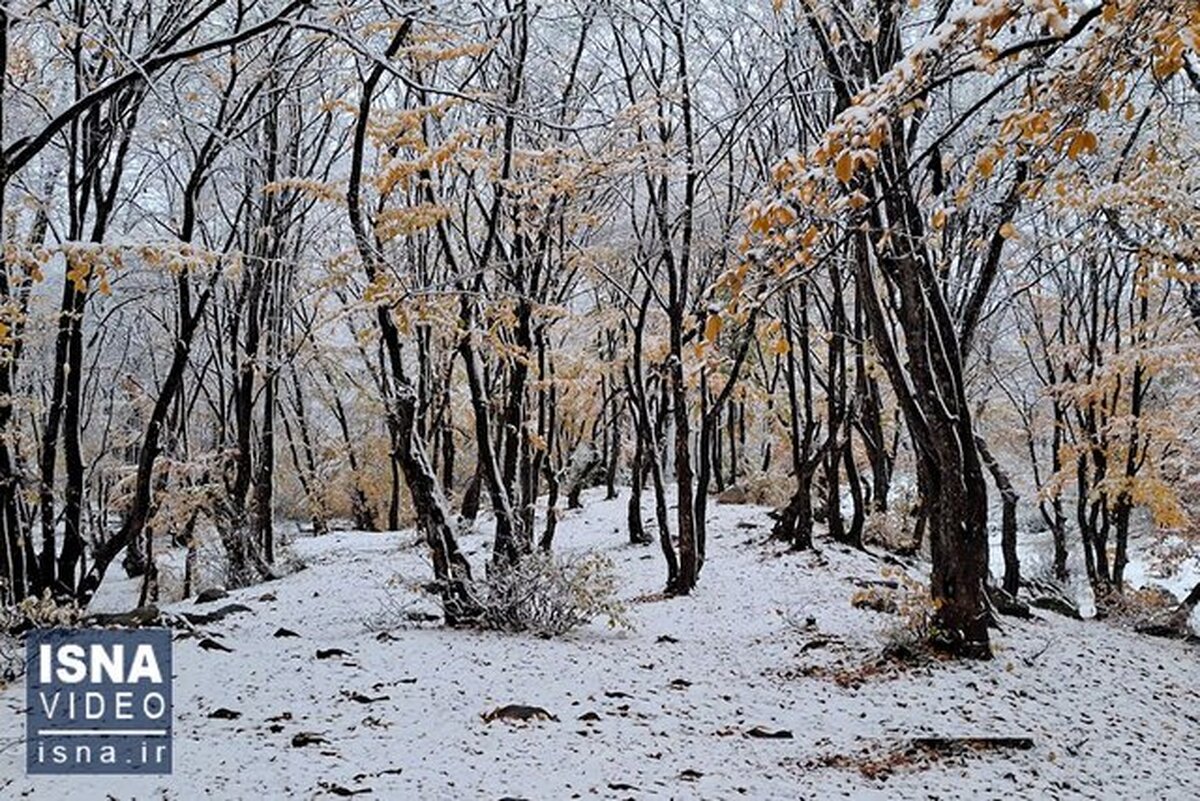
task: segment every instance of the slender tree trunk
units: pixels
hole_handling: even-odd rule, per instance
[[[415,431],[417,400],[414,389],[404,372],[399,333],[389,307],[381,305],[376,308],[377,323],[385,346],[394,387],[392,409],[400,446],[399,459],[411,494],[418,527],[423,533],[430,549],[435,577],[441,589],[444,619],[450,625],[478,615],[478,607],[470,593],[471,573],[469,564],[459,549],[454,534],[451,514],[442,489],[427,457],[424,444]],[[383,267],[376,245],[370,237],[360,203],[365,146],[373,96],[386,71],[386,63],[376,63],[363,83],[354,132],[347,195],[347,206],[356,246],[369,282],[374,281]],[[385,60],[393,59],[412,31],[413,20],[410,16],[402,21],[384,55]]]
[[[1020,585],[1020,570],[1017,549],[1017,525],[1016,516],[1018,497],[1009,477],[989,450],[983,437],[977,434],[975,440],[981,459],[991,474],[1002,502],[1002,516],[1001,545],[1004,563],[1003,589],[1012,597],[1016,598]]]

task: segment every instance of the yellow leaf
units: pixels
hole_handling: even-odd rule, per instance
[[[931,217],[931,224],[934,230],[941,230],[945,226],[947,215],[945,209],[938,208]]]
[[[88,279],[90,272],[90,268],[84,264],[78,264],[66,272],[66,278],[72,282],[77,292],[86,292],[88,287]]]
[[[995,162],[994,157],[989,151],[980,156],[978,163],[978,170],[982,177],[986,179],[991,177],[994,172]]]
[[[790,351],[790,347],[786,339],[779,338],[772,344],[772,352],[776,355],[782,356],[786,354]]]
[[[709,316],[708,320],[705,327],[704,337],[707,341],[711,342],[715,340],[721,331],[723,323],[721,316],[713,314]]]
[[[1087,131],[1078,131],[1072,137],[1069,143],[1067,153],[1068,157],[1074,160],[1086,153],[1096,152],[1097,144],[1097,139],[1094,133]]]
[[[1015,226],[1011,222],[1007,222],[1000,226],[999,232],[1002,237],[1006,239],[1013,239],[1018,238],[1019,234]]]
[[[853,157],[849,151],[844,151],[838,158],[835,167],[835,174],[838,180],[843,184],[847,184],[852,180],[854,168]]]

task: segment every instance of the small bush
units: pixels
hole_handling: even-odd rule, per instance
[[[866,545],[877,545],[891,552],[904,550],[912,547],[912,538],[905,515],[894,507],[885,512],[872,512],[866,517],[863,534],[863,540]]]
[[[739,479],[739,487],[744,490],[747,503],[760,506],[782,507],[789,502],[793,490],[790,484],[780,476],[767,472],[754,472]]]
[[[857,608],[892,614],[898,611],[896,600],[896,592],[889,587],[873,585],[855,592],[851,599],[851,605]]]
[[[48,589],[41,598],[31,597],[25,599],[15,606],[0,609],[0,630],[9,631],[31,627],[38,628],[66,627],[76,624],[82,615],[82,610],[73,602],[66,603],[53,599]]]
[[[393,574],[384,583],[378,609],[365,620],[368,630],[375,632],[386,632],[406,624],[436,621],[440,617],[424,610],[428,603],[423,600],[422,594],[431,595],[439,592],[436,585],[414,581],[399,574]]]
[[[73,603],[66,604],[55,601],[48,592],[41,598],[28,598],[14,606],[0,607],[0,689],[16,681],[24,674],[25,668],[24,650],[18,633],[30,628],[68,627],[77,624],[81,616],[81,610]]]
[[[913,656],[925,652],[929,644],[938,634],[935,622],[937,608],[927,586],[898,569],[885,568],[881,574],[898,582],[898,589],[892,591],[895,603],[896,619],[881,632],[885,653],[901,656]]]
[[[1136,626],[1150,620],[1165,619],[1177,608],[1179,601],[1175,596],[1162,587],[1152,585],[1141,588],[1126,587],[1123,593],[1111,592],[1103,598],[1104,609],[1111,621],[1121,625]]]
[[[916,549],[915,531],[916,517],[914,513],[919,499],[911,488],[903,488],[897,492],[885,512],[871,512],[866,519],[863,535],[864,542],[869,545],[877,545],[891,552],[910,552]]]
[[[617,597],[617,582],[614,567],[610,559],[598,553],[557,557],[551,554],[535,553],[523,557],[516,565],[489,568],[487,576],[474,582],[473,593],[481,611],[478,623],[485,628],[515,632],[528,632],[542,636],[560,636],[601,616],[613,628],[629,628],[625,606]]]
[[[5,632],[0,632],[0,690],[4,690],[8,685],[15,682],[23,675],[25,668],[24,657],[20,643],[17,638]]]

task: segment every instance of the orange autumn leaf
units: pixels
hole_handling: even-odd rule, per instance
[[[718,315],[711,315],[708,319],[705,327],[704,338],[709,342],[715,341],[721,330],[723,325],[722,318]]]
[[[843,184],[847,184],[852,180],[854,168],[853,157],[849,151],[844,151],[838,158],[835,167],[835,174],[838,180]]]

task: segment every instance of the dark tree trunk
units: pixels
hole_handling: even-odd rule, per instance
[[[793,325],[792,297],[790,292],[784,296],[784,333],[787,344],[785,379],[788,391],[792,463],[796,481],[796,488],[788,504],[781,512],[772,535],[789,542],[795,550],[812,549],[813,510],[812,506],[813,478],[819,462],[819,453],[814,455],[813,448],[816,426],[812,395],[812,360],[809,345],[807,284],[801,283],[799,293],[799,320],[797,325]],[[800,357],[800,378],[804,383],[798,387],[796,358],[798,352]],[[800,388],[804,393],[801,401]]]
[[[865,518],[865,507],[863,490],[859,472],[853,456],[850,437],[848,435],[842,447],[843,464],[846,472],[848,489],[852,500],[852,515],[850,525],[845,534],[845,543],[860,550],[863,546],[863,533]]]
[[[640,545],[652,543],[652,538],[645,530],[642,517],[642,506],[645,466],[645,447],[640,432],[635,431],[635,448],[631,466],[631,478],[630,495],[627,506],[627,528],[630,543]]]
[[[415,430],[417,403],[414,389],[404,373],[399,331],[387,305],[376,307],[376,318],[386,350],[394,389],[391,412],[397,429],[401,467],[410,491],[418,528],[423,533],[431,554],[435,577],[441,589],[444,619],[451,625],[477,616],[478,607],[470,593],[471,575],[469,564],[458,548],[448,504],[425,452],[425,447]],[[385,62],[374,65],[363,84],[351,151],[351,166],[347,192],[347,206],[356,246],[369,282],[375,280],[383,267],[379,253],[369,234],[360,203],[361,188],[366,138],[373,95],[386,70],[385,61],[393,58],[407,39],[414,23],[411,17],[404,19],[384,55]]]
[[[873,249],[884,276],[893,286],[901,302],[892,308],[899,316],[904,335],[905,358],[901,358],[887,332],[883,308],[869,260],[857,258],[858,280],[876,349],[898,395],[917,454],[918,483],[927,520],[932,563],[931,590],[937,609],[935,616],[939,646],[961,656],[990,658],[986,593],[988,569],[987,494],[964,390],[957,336],[937,276],[923,247],[916,244],[924,240],[923,220],[907,187],[892,187],[883,198],[889,220],[903,225],[912,247],[898,251],[878,241]],[[903,134],[896,131],[887,158],[902,165]],[[882,237],[887,229],[874,209],[874,236]],[[866,254],[865,242],[860,240],[860,252]]]
[[[472,523],[476,520],[480,506],[482,483],[482,469],[481,464],[477,462],[476,469],[465,487],[461,502],[460,515],[468,522]]]

